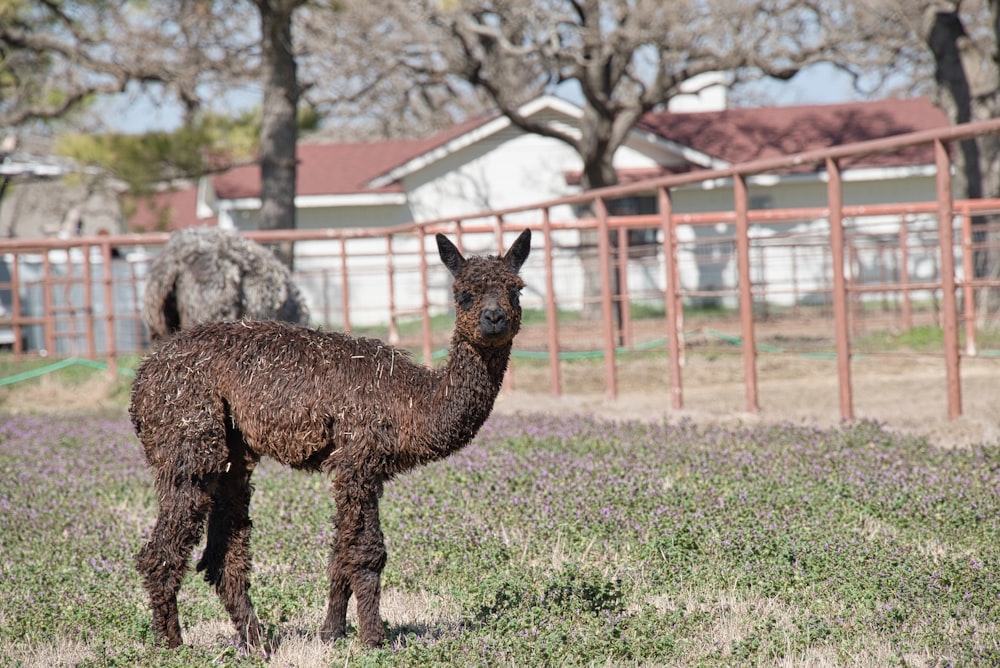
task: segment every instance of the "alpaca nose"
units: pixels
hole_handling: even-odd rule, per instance
[[[487,335],[494,335],[503,333],[506,329],[507,323],[507,316],[503,309],[496,307],[494,308],[488,308],[483,310],[480,317],[480,328],[483,333]]]

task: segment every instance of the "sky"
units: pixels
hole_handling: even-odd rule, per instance
[[[179,128],[182,118],[182,107],[177,104],[162,104],[148,95],[128,93],[100,102],[95,115],[104,123],[106,131],[129,133],[141,133],[161,130],[170,131]],[[259,91],[247,88],[235,90],[216,102],[211,110],[224,113],[233,113],[260,105],[261,101]]]
[[[821,63],[807,68],[788,81],[765,80],[754,83],[751,88],[755,94],[760,96],[762,103],[766,100],[772,105],[783,106],[798,104],[823,104],[849,102],[859,99],[859,94],[853,89],[851,77],[829,64]]]
[[[798,104],[822,104],[846,102],[858,99],[857,93],[853,90],[850,78],[829,64],[819,64],[803,70],[789,81],[762,80],[747,86],[744,97],[751,99],[758,105],[779,106]],[[176,129],[181,123],[181,110],[179,105],[161,105],[147,96],[122,95],[118,99],[104,103],[104,108],[98,112],[108,131],[131,133]],[[214,111],[230,113],[260,105],[260,94],[258,90],[246,88],[236,90],[220,99],[214,107]],[[567,95],[571,101],[580,102]]]

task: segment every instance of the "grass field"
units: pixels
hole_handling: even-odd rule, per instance
[[[661,665],[1000,666],[1000,445],[938,449],[919,438],[897,436],[871,421],[825,430],[793,425],[738,427],[603,422],[579,417],[499,416],[492,417],[473,444],[450,459],[405,475],[387,485],[381,511],[390,558],[383,578],[388,647],[377,651],[362,649],[353,636],[328,646],[316,638],[325,605],[325,565],[332,504],[326,480],[263,463],[254,478],[255,566],[251,595],[278,647],[270,665],[377,666],[472,665]],[[131,560],[153,523],[155,500],[137,441],[125,416],[0,414],[0,665],[156,666],[263,665],[261,658],[239,654],[225,613],[210,587],[192,573],[181,590],[181,615],[187,646],[173,652],[153,647],[147,601]]]

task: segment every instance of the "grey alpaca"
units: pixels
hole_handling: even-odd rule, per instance
[[[387,558],[379,517],[379,502],[385,481],[413,467],[443,458],[468,444],[490,413],[508,365],[512,342],[522,322],[518,295],[524,284],[518,273],[530,250],[530,230],[525,230],[503,256],[465,258],[445,236],[436,235],[440,257],[452,274],[456,319],[447,365],[434,371],[412,361],[407,354],[379,341],[313,330],[275,321],[216,322],[180,332],[140,364],[132,390],[131,417],[154,475],[160,510],[149,540],[137,555],[137,565],[150,596],[155,637],[170,648],[182,644],[176,598],[192,549],[199,540],[207,517],[207,542],[197,569],[216,588],[243,642],[269,651],[264,632],[249,598],[252,472],[263,455],[294,468],[322,472],[332,476],[336,512],[328,573],[330,585],[327,611],[320,635],[326,641],[346,636],[346,609],[351,593],[357,598],[359,639],[368,646],[380,646],[387,636],[379,615],[380,577]]]
[[[150,265],[143,297],[143,318],[154,344],[167,339],[177,331],[197,324],[228,319],[276,319],[306,325],[309,321],[309,310],[288,269],[264,246],[244,238],[236,232],[215,227],[186,228],[173,234],[161,253]]]

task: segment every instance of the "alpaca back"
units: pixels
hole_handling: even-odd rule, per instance
[[[435,374],[410,360],[408,354],[374,339],[356,338],[338,332],[322,332],[275,321],[225,322],[208,323],[181,332],[140,364],[133,386],[131,412],[137,433],[148,449],[178,447],[182,440],[197,439],[196,432],[222,428],[239,433],[253,452],[299,468],[319,468],[323,454],[358,441],[360,435],[382,430],[387,433],[376,440],[391,438],[410,421],[411,396],[427,396],[434,383]],[[192,415],[205,416],[205,421],[192,420]]]

